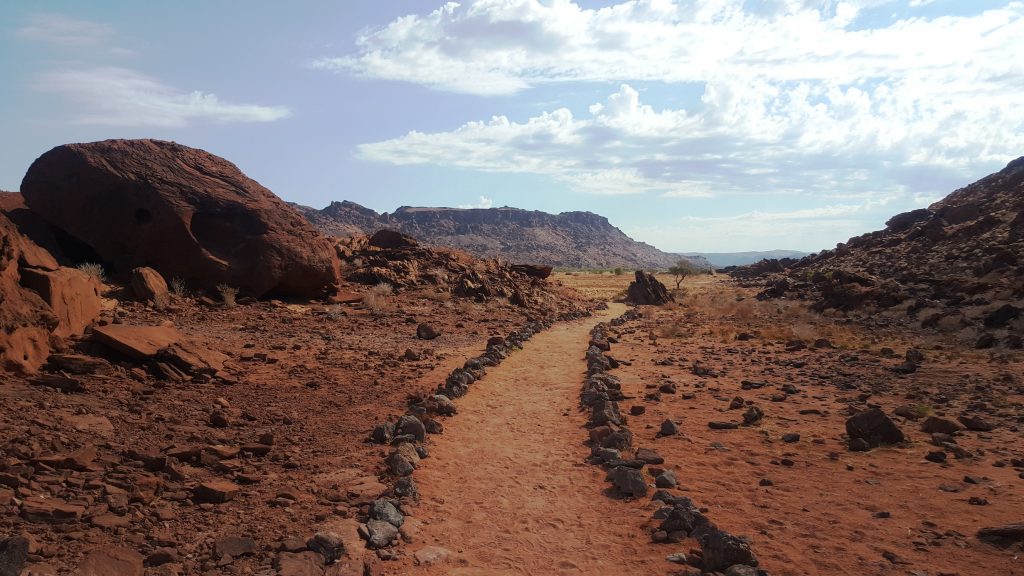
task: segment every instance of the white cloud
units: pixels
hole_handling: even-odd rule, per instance
[[[165,85],[154,79],[133,70],[119,67],[108,66],[84,69],[73,69],[42,73],[37,76],[36,87],[41,90],[60,94],[70,99],[79,106],[75,121],[84,124],[100,124],[118,126],[150,126],[181,127],[194,120],[210,120],[218,122],[268,122],[288,117],[291,113],[287,108],[279,106],[264,106],[223,102],[214,94],[197,91],[187,92]]]
[[[372,78],[412,82],[444,90],[486,95],[514,93],[536,85],[572,81],[627,82],[704,82],[724,78],[762,79],[773,83],[810,81],[849,84],[871,79],[927,81],[934,87],[960,81],[1020,85],[1022,70],[1019,55],[1024,47],[1024,3],[1009,0],[1004,8],[968,17],[910,18],[872,29],[855,29],[850,26],[863,9],[893,2],[882,0],[811,2],[788,0],[761,3],[755,13],[744,0],[633,0],[598,9],[585,9],[568,0],[469,0],[460,3],[450,2],[429,14],[406,16],[358,36],[356,54],[320,57],[312,66]],[[924,5],[928,0],[913,0],[913,6]]]
[[[493,207],[493,200],[482,195],[481,195],[477,204],[462,205],[458,205],[458,208],[463,209],[485,209]]]
[[[741,79],[723,79],[707,84],[699,107],[692,109],[655,110],[642,102],[637,91],[627,84],[579,118],[565,107],[518,122],[499,115],[486,122],[470,122],[448,132],[426,133],[414,131],[398,138],[361,145],[357,151],[362,159],[399,164],[429,164],[488,172],[544,174],[579,191],[600,194],[657,193],[664,197],[706,197],[737,193],[815,196],[834,199],[946,192],[947,187],[978,166],[1002,163],[1024,151],[1024,110],[994,95],[983,108],[969,108],[923,99],[905,86],[813,86],[804,82],[779,85]]]

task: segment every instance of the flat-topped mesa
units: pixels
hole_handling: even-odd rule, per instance
[[[115,273],[127,273],[139,266],[153,267],[166,278],[180,278],[191,286],[211,290],[222,284],[238,288],[243,295],[321,297],[335,288],[340,277],[332,244],[298,213],[270,191],[242,173],[234,164],[210,153],[171,142],[148,140],[116,140],[59,146],[42,155],[30,167],[22,183],[21,191],[29,207],[53,226],[89,248]]]
[[[573,211],[556,214],[510,207],[490,208],[400,207],[392,213],[379,213],[349,201],[333,202],[323,210],[296,206],[312,223],[327,234],[343,237],[371,234],[384,227],[410,235],[430,246],[457,248],[483,258],[499,258],[514,262],[531,262],[555,267],[608,269],[617,267],[667,269],[684,257],[664,252],[647,244],[635,241],[610,223],[607,218],[590,212]],[[697,265],[707,264],[698,258]]]

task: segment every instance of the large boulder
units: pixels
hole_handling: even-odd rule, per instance
[[[152,140],[110,140],[99,142],[57,146],[33,162],[20,187],[28,206],[57,229],[93,250],[113,272],[125,274],[140,266],[151,266],[166,278],[182,278],[188,285],[211,290],[222,283],[238,288],[244,295],[318,297],[335,288],[339,279],[337,259],[332,246],[299,213],[223,158],[171,142]]]
[[[627,301],[639,305],[662,305],[674,300],[663,283],[657,280],[653,274],[646,273],[639,270],[635,272],[635,280],[631,282],[627,290]]]

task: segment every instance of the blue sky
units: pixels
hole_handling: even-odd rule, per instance
[[[729,251],[783,248],[817,251],[881,226],[892,214],[923,206],[1024,154],[1024,2],[1004,0],[654,0],[585,2],[525,0],[343,2],[189,1],[169,3],[12,0],[0,5],[0,189],[16,190],[31,161],[56,144],[116,138],[166,138],[223,156],[285,199],[321,208],[332,200],[349,199],[384,212],[402,205],[509,206],[550,211],[589,210],[606,216],[629,235],[670,251]]]

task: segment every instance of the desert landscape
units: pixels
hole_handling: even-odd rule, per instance
[[[4,574],[276,574],[280,575],[403,574],[1020,574],[1024,467],[1021,331],[1021,161],[926,210],[893,218],[885,230],[803,260],[771,261],[711,274],[691,262],[672,273],[553,271],[550,266],[482,259],[386,229],[342,238],[324,236],[290,207],[219,157],[167,141],[124,140],[61,146],[45,154],[29,169],[20,192],[4,194],[2,446],[0,571]],[[913,275],[916,252],[935,260],[928,277]],[[947,248],[992,255],[988,258],[964,258]]]
[[[0,2],[0,114],[7,138],[0,139],[0,576],[1024,576],[1024,65],[1024,3],[1019,0],[496,0],[353,2],[56,2]]]

